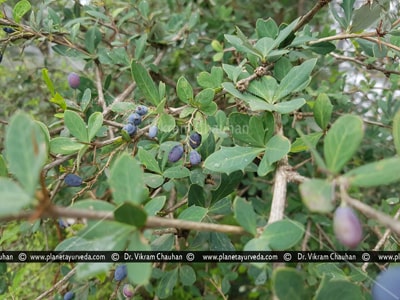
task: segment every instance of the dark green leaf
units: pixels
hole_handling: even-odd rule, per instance
[[[131,69],[132,75],[137,85],[147,100],[156,106],[161,102],[159,92],[154,82],[149,74],[145,68],[140,63],[133,61],[132,61],[131,65]]]
[[[29,204],[33,199],[32,195],[27,194],[21,187],[11,180],[7,178],[0,177],[0,204],[2,208],[0,211],[1,216],[9,215],[17,213],[23,208]]]
[[[313,108],[315,120],[320,127],[321,129],[325,130],[327,127],[330,121],[333,108],[333,106],[330,101],[328,96],[324,93],[320,93],[317,98]]]
[[[262,234],[262,238],[269,240],[269,245],[271,249],[279,251],[282,250],[286,250],[296,245],[302,238],[305,230],[303,225],[297,221],[289,220],[280,220],[282,221],[277,221],[270,224],[266,226]]]
[[[227,196],[233,192],[236,189],[243,177],[243,172],[241,171],[236,171],[228,175],[223,173],[222,175],[221,173],[221,181],[219,186],[216,190],[211,192],[212,197],[212,201],[213,203]]]
[[[178,268],[176,268],[171,271],[166,271],[163,275],[158,285],[157,290],[157,294],[160,299],[164,299],[172,295],[173,291],[174,288],[177,283],[178,275]]]
[[[192,184],[191,186],[190,184],[188,195],[188,206],[192,206],[193,205],[203,207],[205,207],[205,199],[204,188],[196,184]]]
[[[139,228],[143,227],[146,223],[147,218],[147,214],[141,206],[136,205],[132,203],[124,203],[118,207],[114,212],[114,217],[117,222],[119,222],[134,226]]]
[[[257,230],[256,215],[252,206],[251,202],[246,201],[245,199],[240,197],[236,197],[233,204],[234,216],[237,222],[247,231],[255,236],[257,234]]]
[[[176,90],[178,97],[182,102],[187,103],[191,102],[192,101],[194,96],[193,94],[193,90],[190,84],[184,76],[181,76],[178,80],[176,88]]]
[[[305,282],[300,272],[294,268],[284,267],[275,269],[272,276],[272,280],[274,293],[280,300],[301,300],[305,299]]]

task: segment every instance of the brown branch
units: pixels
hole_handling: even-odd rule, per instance
[[[306,24],[312,20],[312,19],[318,12],[320,10],[330,2],[333,0],[319,0],[311,10],[301,18],[296,26],[293,31],[296,32]]]
[[[98,103],[101,108],[102,106],[103,112],[106,108],[106,105],[104,96],[103,91],[101,75],[100,67],[97,65],[95,67],[95,75],[96,79],[95,84],[96,82],[96,87],[98,94]]]
[[[223,233],[243,235],[247,233],[243,228],[239,226],[219,224],[197,222],[149,216],[144,227],[149,229],[154,228],[175,228],[199,231],[219,232]],[[105,220],[114,220],[113,211],[98,211],[77,209],[57,206],[53,206],[48,210],[42,213],[42,217],[55,218],[63,217],[67,218],[82,219]],[[15,214],[0,217],[0,222],[7,222],[15,220],[25,220],[30,218],[36,211],[26,211]]]

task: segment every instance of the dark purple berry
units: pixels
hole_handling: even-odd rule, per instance
[[[171,150],[168,156],[168,160],[171,162],[176,162],[182,158],[184,150],[182,145],[175,145]]]
[[[133,113],[129,115],[128,119],[128,123],[135,125],[139,125],[140,124],[142,120],[140,115],[137,113]]]
[[[149,129],[148,133],[148,137],[150,138],[154,138],[157,134],[158,133],[158,129],[157,126],[151,126]]]
[[[78,74],[74,73],[70,73],[68,76],[68,82],[70,87],[74,89],[77,89],[79,87],[80,83],[80,78]]]
[[[196,165],[200,163],[201,161],[201,156],[196,150],[192,150],[189,155],[189,159],[191,164],[194,165]]]
[[[127,275],[127,269],[126,265],[119,265],[115,270],[114,274],[114,278],[116,281],[120,281],[124,279]]]
[[[336,237],[340,242],[340,243],[349,248],[356,248],[363,238],[362,226],[358,218],[353,210],[349,207],[345,206],[342,206],[337,208],[334,214],[333,221],[333,227]]]
[[[131,299],[129,298],[133,297],[134,293],[134,287],[130,284],[128,283],[123,286],[123,294],[126,298]]]
[[[7,32],[5,33],[10,34],[16,31],[12,28],[10,27],[5,27],[3,28],[4,32]]]
[[[72,291],[68,291],[64,296],[64,300],[72,300],[74,297],[75,296],[73,292]]]
[[[371,290],[372,294],[372,298],[375,300],[391,300],[400,299],[400,286],[399,282],[400,274],[400,268],[399,266],[393,267],[386,270],[380,273],[376,279],[373,285]]]
[[[73,174],[69,174],[65,176],[64,181],[67,186],[76,187],[77,187],[83,184],[81,183],[83,182],[81,177],[77,175]]]
[[[200,146],[202,140],[202,136],[199,133],[195,132],[191,134],[189,138],[189,143],[192,148],[195,149]]]
[[[134,125],[130,123],[129,123],[125,125],[124,124],[123,130],[124,130],[131,136],[132,136],[136,133],[137,129],[138,128]]]
[[[147,107],[143,105],[139,105],[136,109],[135,111],[137,111],[135,112],[141,116],[143,116],[147,114],[148,112],[148,107]]]

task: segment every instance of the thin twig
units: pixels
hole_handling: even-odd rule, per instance
[[[76,272],[76,267],[69,272],[60,280],[55,284],[51,288],[40,295],[34,300],[39,300],[44,299],[56,290],[62,285],[70,279]]]
[[[206,223],[196,222],[174,219],[150,216],[149,216],[144,227],[149,229],[154,228],[175,228],[199,231],[219,232],[224,233],[242,235],[247,233],[243,228],[239,226],[220,224]],[[57,218],[60,217],[79,219],[110,220],[114,220],[113,211],[98,211],[77,209],[57,206],[53,206],[48,210],[44,211],[41,217]],[[0,222],[7,222],[15,220],[26,220],[36,213],[36,211],[32,210],[30,211],[26,211],[15,214],[0,217]]]
[[[96,87],[98,94],[98,103],[101,108],[102,106],[103,111],[105,110],[107,106],[106,105],[104,96],[103,91],[101,75],[101,73],[100,69],[98,65],[95,66]]]
[[[295,27],[293,31],[296,32],[306,24],[311,21],[314,16],[318,13],[318,11],[328,4],[328,3],[332,1],[333,0],[319,0],[311,10],[300,19],[298,23]]]

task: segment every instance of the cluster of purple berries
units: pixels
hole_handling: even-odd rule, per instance
[[[143,105],[139,105],[133,113],[129,115],[126,126],[124,124],[123,130],[127,132],[131,138],[137,131],[137,126],[141,124],[142,120],[142,117],[148,113],[148,109],[147,107]]]
[[[196,149],[200,146],[202,140],[202,136],[199,133],[195,132],[190,135],[189,140],[189,144],[192,149],[189,154],[189,160],[192,166],[193,165],[198,165],[201,161],[201,156]],[[184,151],[183,145],[179,144],[179,145],[174,146],[171,150],[168,156],[168,160],[171,162],[176,162],[178,161],[182,158]]]

